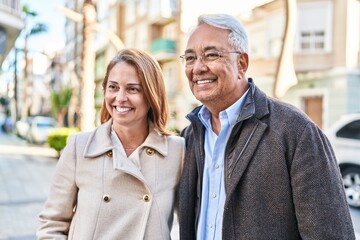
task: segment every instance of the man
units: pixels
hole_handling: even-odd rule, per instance
[[[252,79],[247,79],[245,75],[249,64],[247,35],[241,24],[234,18],[228,15],[201,15],[198,20],[198,24],[189,37],[183,59],[185,63],[185,70],[192,93],[203,104],[187,116],[191,123],[182,133],[186,140],[187,146],[184,168],[179,190],[180,202],[180,235],[182,240],[201,239],[287,239],[355,239],[353,228],[343,188],[341,177],[333,151],[328,140],[318,127],[302,112],[289,105],[268,97],[256,87]]]

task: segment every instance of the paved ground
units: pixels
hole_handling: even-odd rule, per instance
[[[31,240],[35,239],[35,233],[38,226],[38,222],[37,217],[43,205],[48,193],[52,176],[56,163],[56,152],[46,147],[29,147],[24,141],[20,141],[14,136],[6,136],[0,132],[0,226],[0,240]]]

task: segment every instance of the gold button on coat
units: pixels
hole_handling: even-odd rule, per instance
[[[112,198],[108,195],[103,195],[103,201],[105,202],[109,202],[111,199]]]
[[[111,150],[106,153],[108,157],[112,157],[112,150]]]
[[[146,151],[147,154],[151,156],[152,155],[156,152],[151,148],[147,148]]]
[[[149,202],[150,200],[150,196],[147,194],[146,193],[143,197],[143,199],[145,202]]]

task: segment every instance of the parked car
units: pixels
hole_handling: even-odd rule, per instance
[[[15,125],[15,129],[14,130],[16,135],[20,137],[21,138],[26,139],[29,130],[30,124],[31,126],[32,117],[27,117],[27,118],[20,120],[16,121]]]
[[[345,115],[339,119],[336,123],[325,132],[329,139],[333,147],[340,169],[342,176],[346,194],[347,200],[350,206],[356,207],[360,207],[360,112],[355,114],[351,114]]]
[[[37,144],[44,144],[47,140],[48,135],[51,130],[57,127],[57,123],[55,119],[50,117],[40,116],[36,116],[32,118],[26,137],[26,138],[29,142]]]

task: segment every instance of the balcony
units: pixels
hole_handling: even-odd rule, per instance
[[[163,25],[176,20],[176,16],[177,16],[179,11],[178,7],[177,0],[151,0],[150,3],[149,20],[154,24]]]
[[[16,39],[24,25],[24,23],[21,17],[20,1],[16,0],[0,0],[0,67],[9,52],[13,47]]]
[[[156,60],[161,62],[165,61],[174,60],[172,59],[176,58],[176,43],[175,41],[170,39],[169,39],[162,38],[154,40],[151,44],[151,52],[153,56],[154,56]]]

